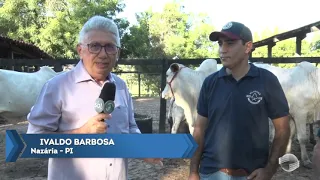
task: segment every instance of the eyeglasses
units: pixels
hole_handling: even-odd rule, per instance
[[[105,52],[110,55],[113,55],[117,53],[119,51],[117,51],[119,47],[115,45],[111,44],[108,44],[104,45],[104,46],[98,43],[90,43],[92,44],[87,44],[89,52],[95,54],[99,54],[102,48],[104,48]]]

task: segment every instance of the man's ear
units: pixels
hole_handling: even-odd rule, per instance
[[[119,47],[116,59],[116,61],[118,61],[120,57],[121,51],[121,49]]]
[[[253,45],[254,44],[250,41],[245,44],[246,48],[245,52],[248,54],[252,51]]]
[[[78,55],[81,59],[82,55],[82,46],[79,44],[78,43],[76,47]]]

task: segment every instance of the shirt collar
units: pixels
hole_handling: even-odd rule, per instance
[[[85,68],[82,60],[81,59],[74,69],[74,75],[75,83],[83,82],[88,81],[94,81],[94,79],[90,76],[88,72]],[[106,81],[113,82],[114,84],[115,80],[113,76],[112,73],[109,73],[108,77]]]
[[[251,63],[248,64],[251,66],[248,72],[245,76],[245,77],[247,76],[251,77],[255,77],[259,76],[258,68],[253,64]],[[219,70],[218,74],[219,78],[231,75],[229,74],[228,74],[225,67],[223,67]]]

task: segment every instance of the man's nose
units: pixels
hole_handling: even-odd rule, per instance
[[[109,57],[109,55],[106,51],[105,47],[102,47],[98,55],[99,58],[105,58]]]
[[[226,53],[228,50],[228,45],[226,43],[222,43],[220,46],[219,51],[220,49],[220,53]]]
[[[99,54],[102,55],[107,55],[105,47],[102,47]]]

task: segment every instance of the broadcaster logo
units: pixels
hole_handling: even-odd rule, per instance
[[[295,170],[300,166],[298,158],[294,155],[289,153],[279,158],[279,164],[283,170],[287,172],[291,172]]]

